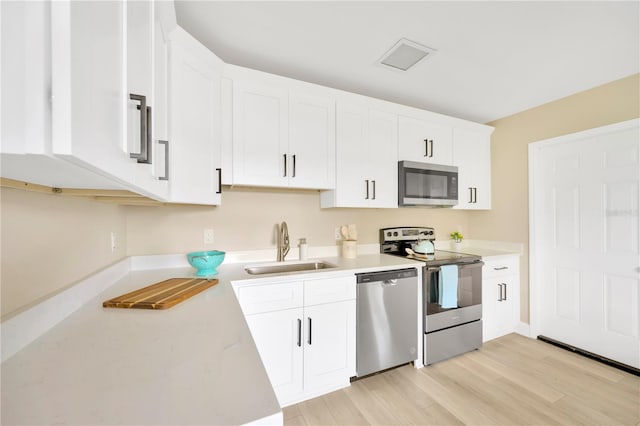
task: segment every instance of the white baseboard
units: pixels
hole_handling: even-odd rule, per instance
[[[1,362],[3,362],[45,333],[93,298],[129,273],[131,263],[128,257],[92,275],[69,288],[30,308],[0,323],[0,334],[2,339],[1,352]]]
[[[526,337],[534,338],[536,337],[531,335],[531,329],[530,324],[520,322],[517,326],[515,330],[515,332]]]

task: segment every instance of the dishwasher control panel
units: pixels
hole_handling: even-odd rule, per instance
[[[407,278],[417,277],[417,271],[414,267],[409,269],[395,270],[389,271],[371,272],[356,274],[357,279],[357,283],[364,283],[384,281]]]

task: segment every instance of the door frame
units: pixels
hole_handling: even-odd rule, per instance
[[[536,236],[536,218],[534,214],[535,192],[539,176],[537,168],[539,164],[539,154],[543,148],[568,143],[587,138],[640,126],[640,118],[629,120],[547,139],[533,142],[528,145],[529,197],[529,308],[530,336],[534,338],[540,335],[541,325],[541,317],[538,311],[543,303],[538,299],[542,296],[539,291],[538,262],[537,250],[539,245]]]

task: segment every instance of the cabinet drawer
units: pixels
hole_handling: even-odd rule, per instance
[[[483,267],[483,277],[497,277],[516,274],[519,274],[519,256],[513,256],[511,257],[506,257],[498,259],[490,259],[484,260],[485,265]]]
[[[304,282],[304,302],[305,306],[355,299],[356,295],[356,281],[355,276],[348,276],[346,277],[341,277],[313,280],[308,280]]]
[[[238,300],[245,315],[294,308],[303,306],[303,285],[301,281],[295,281],[293,282],[286,282],[249,285],[236,288],[236,293]]]

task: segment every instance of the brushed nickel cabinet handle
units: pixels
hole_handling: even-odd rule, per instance
[[[308,338],[308,344],[311,345],[312,343],[312,320],[309,316],[308,318],[309,331],[308,333],[309,337]]]
[[[218,176],[218,188],[216,192],[216,194],[221,194],[222,192],[221,181],[222,175],[221,168],[216,168],[216,169]]]
[[[372,185],[373,195],[372,200],[375,200],[376,198],[376,181],[374,180],[372,180]]]
[[[302,342],[301,340],[302,330],[302,321],[301,319],[297,319],[298,327],[298,328],[297,346],[300,347]]]
[[[428,139],[424,139],[425,145],[425,152],[424,157],[428,157],[429,156]]]
[[[164,176],[159,177],[158,179],[161,180],[169,180],[169,141],[165,140],[159,140],[158,143],[162,145],[164,145],[165,156],[164,171]]]
[[[131,100],[138,102],[137,108],[140,112],[140,153],[130,153],[130,158],[136,159],[140,162],[147,162],[147,153],[148,135],[149,131],[148,127],[148,110],[146,102],[146,96],[130,93],[129,98]]]
[[[369,180],[365,180],[366,188],[366,194],[365,199],[369,199]]]

